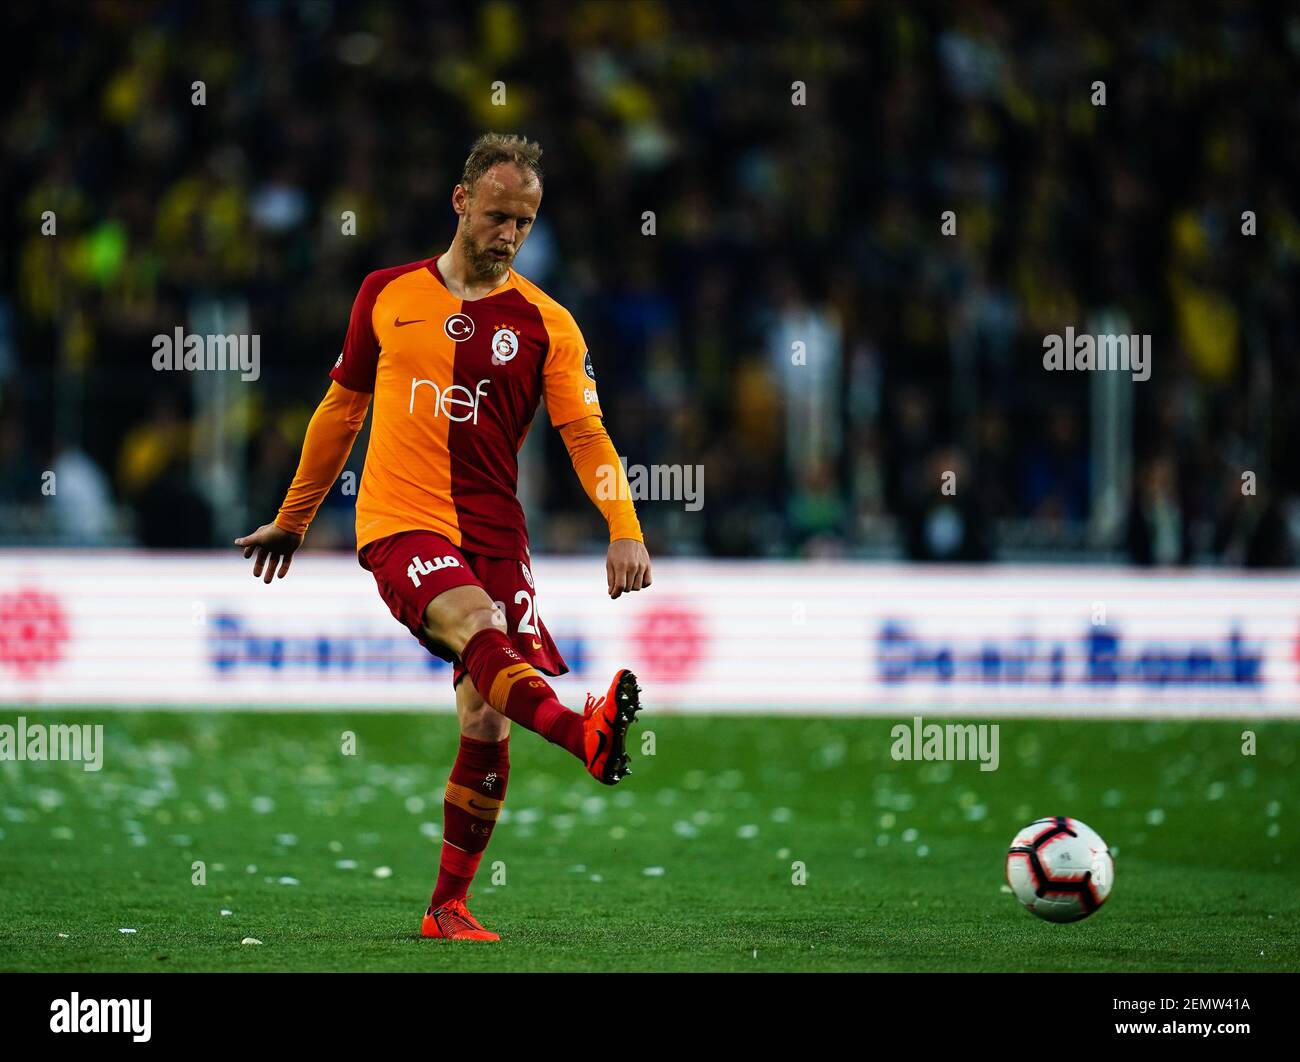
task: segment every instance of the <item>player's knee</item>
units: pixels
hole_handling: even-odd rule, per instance
[[[510,720],[478,697],[474,695],[466,704],[458,705],[460,718],[461,734],[482,741],[499,742],[509,736]]]
[[[465,643],[483,629],[496,629],[503,633],[507,633],[507,624],[505,616],[497,606],[493,604],[468,611],[462,622],[461,627]]]
[[[451,615],[432,615],[427,610],[425,618],[425,631],[426,635],[446,645],[458,654],[479,631],[486,629],[496,629],[505,634],[507,627],[505,616],[493,603],[460,610]]]

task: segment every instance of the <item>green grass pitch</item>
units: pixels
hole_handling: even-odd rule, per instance
[[[492,945],[423,941],[417,933],[439,854],[441,797],[457,737],[452,716],[393,713],[124,712],[7,710],[0,722],[91,722],[105,724],[105,762],[98,774],[69,763],[0,763],[0,969],[21,971],[252,970],[1043,971],[1255,971],[1300,969],[1300,879],[1295,812],[1300,800],[1298,723],[1003,720],[1000,770],[982,773],[976,763],[897,763],[889,757],[891,718],[656,716],[651,704],[633,731],[634,775],[615,789],[600,787],[561,751],[515,727],[507,805],[475,884],[471,909],[504,939]],[[1004,851],[1018,826],[1051,813],[1073,815],[1096,828],[1116,852],[1116,887],[1107,906],[1082,923],[1049,926],[1025,912],[1003,886]],[[1245,728],[1257,734],[1257,755],[1241,752]],[[343,732],[356,734],[356,755],[341,754]],[[646,730],[654,733],[655,756],[639,754]],[[193,884],[195,860],[206,866],[206,885]],[[806,869],[806,884],[792,884],[796,861]]]

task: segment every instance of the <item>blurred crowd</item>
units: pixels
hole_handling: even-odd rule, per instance
[[[573,310],[591,347],[610,433],[630,463],[703,467],[703,507],[658,500],[639,506],[652,552],[730,556],[893,556],[962,561],[1028,556],[1125,559],[1144,564],[1294,565],[1300,530],[1300,212],[1300,16],[1281,5],[984,4],[557,2],[407,5],[316,2],[95,4],[56,20],[37,8],[7,10],[11,39],[24,41],[4,115],[4,281],[0,326],[0,541],[136,542],[155,547],[210,546],[272,518],[293,473],[306,420],[325,389],[357,288],[367,271],[442,253],[455,227],[448,199],[469,144],[483,129],[524,132],[545,147],[546,201],[517,268]],[[598,547],[604,530],[573,476],[557,434],[531,432],[520,478],[537,550],[566,551]],[[1043,337],[1066,330],[1152,335],[1151,379],[1101,386],[1091,373],[1043,371]],[[262,336],[258,381],[153,371],[151,338],[180,326],[193,332],[251,330]],[[316,546],[349,547],[352,496],[336,489],[311,534]]]

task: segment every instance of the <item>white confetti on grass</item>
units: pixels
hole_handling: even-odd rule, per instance
[[[651,866],[643,869],[643,875],[649,877],[663,877],[666,873],[665,867],[660,866]]]
[[[771,813],[771,821],[779,823],[789,822],[793,814],[791,809],[787,807],[782,806],[773,809]]]
[[[435,823],[427,821],[420,825],[419,832],[424,836],[431,839],[438,839],[441,835],[441,828]]]
[[[755,824],[744,824],[739,827],[737,831],[737,836],[742,839],[751,839],[756,838],[759,834],[759,827]]]
[[[253,812],[260,814],[268,814],[274,811],[275,804],[270,796],[260,795],[253,798],[251,805]]]
[[[120,928],[119,932],[123,934],[136,934],[137,930],[133,928]]]
[[[699,832],[698,828],[690,822],[685,820],[679,820],[673,824],[673,833],[683,838],[692,839],[698,836]]]
[[[335,861],[334,866],[338,869],[349,870],[357,868],[358,864],[356,860],[350,859],[342,859]]]
[[[241,940],[241,945],[261,945],[263,942],[259,939],[252,937],[246,937]]]
[[[393,877],[393,872],[391,868],[387,866],[377,866],[372,872],[374,877],[380,879],[385,879]]]
[[[1163,823],[1165,819],[1165,813],[1163,809],[1155,808],[1146,813],[1145,820],[1148,825],[1157,826]]]
[[[58,789],[40,789],[37,794],[37,801],[42,810],[47,811],[53,810],[62,806],[65,802],[64,794]]]
[[[278,884],[285,886],[296,886],[300,884],[299,879],[291,876],[281,876],[277,881]]]
[[[282,833],[276,835],[276,843],[282,846],[289,847],[297,845],[298,841],[297,836],[291,833]]]
[[[220,911],[220,917],[228,917],[233,915],[233,912],[229,909],[222,908]]]
[[[424,811],[426,804],[425,800],[418,796],[413,795],[406,798],[404,804],[407,811],[412,814],[419,814]]]

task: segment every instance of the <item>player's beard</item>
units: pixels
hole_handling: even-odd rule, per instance
[[[495,258],[479,245],[466,233],[461,234],[463,254],[472,274],[481,279],[499,280],[506,272],[514,258],[513,252],[508,259],[500,260]]]

